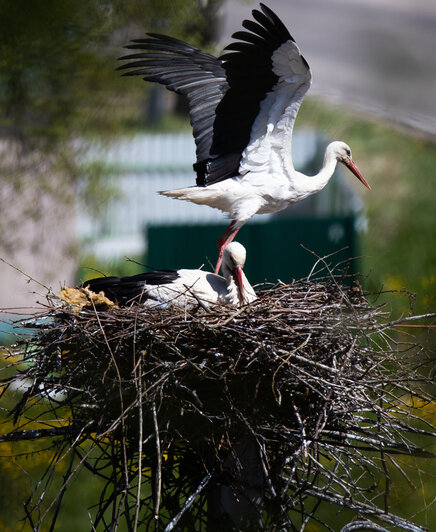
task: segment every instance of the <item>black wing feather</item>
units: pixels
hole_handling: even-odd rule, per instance
[[[83,286],[88,288],[96,293],[103,291],[106,297],[120,305],[126,305],[134,302],[139,303],[149,299],[145,289],[147,285],[162,285],[169,284],[176,280],[179,276],[177,270],[160,270],[156,271],[141,273],[133,276],[119,277],[115,276],[94,278],[85,282]]]
[[[120,59],[135,60],[119,68],[129,70],[125,75],[141,75],[146,80],[164,84],[169,89],[187,96],[190,110],[190,117],[197,148],[197,161],[194,165],[198,186],[206,186],[237,175],[242,153],[249,143],[252,126],[259,111],[260,103],[276,84],[277,77],[272,70],[272,55],[283,43],[293,39],[288,30],[274,12],[261,3],[260,10],[252,10],[254,20],[244,20],[242,24],[245,30],[236,32],[232,38],[237,39],[224,49],[224,53],[218,58],[175,38],[150,33],[148,39],[137,39],[126,48],[143,50]]]
[[[253,9],[253,15],[258,21],[245,20],[242,25],[250,32],[238,32],[232,37],[240,39],[225,48],[220,58],[226,71],[229,88],[217,108],[214,126],[214,135],[210,153],[210,159],[206,165],[207,171],[203,183],[197,179],[197,183],[209,185],[237,175],[242,152],[249,142],[252,127],[259,110],[261,102],[279,80],[272,70],[272,56],[275,50],[289,40],[293,40],[291,35],[277,16],[271,16],[272,11],[261,4],[262,12]]]
[[[118,70],[135,69],[122,74],[126,76],[141,75],[145,81],[157,82],[166,85],[168,89],[187,97],[190,110],[190,119],[196,144],[197,161],[207,160],[209,156],[216,107],[228,87],[223,67],[217,58],[205,52],[178,39],[150,32],[148,39],[136,39],[133,44],[126,46],[130,49],[139,49],[143,52],[128,55],[121,58],[127,60],[134,59],[135,61],[122,65]],[[208,105],[198,105],[198,100],[206,101]]]
[[[253,11],[253,17],[273,34],[280,36],[281,41],[284,42],[290,39],[295,42],[289,31],[277,15],[269,8],[265,5],[261,3],[260,5],[262,12],[257,11]]]

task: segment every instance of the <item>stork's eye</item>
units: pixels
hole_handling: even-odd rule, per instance
[[[348,157],[351,157],[351,153],[350,149],[346,149],[346,153]]]

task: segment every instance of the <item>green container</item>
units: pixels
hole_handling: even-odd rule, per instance
[[[268,223],[253,223],[245,225],[235,239],[247,248],[246,275],[252,284],[264,282],[275,282],[279,279],[286,283],[305,277],[310,273],[318,257],[334,254],[326,259],[330,266],[334,267],[342,263],[335,271],[343,270],[346,263],[351,259],[348,273],[355,273],[359,267],[356,258],[359,249],[354,216],[340,216],[324,218],[293,218],[269,221]],[[227,225],[178,225],[176,226],[149,226],[148,231],[148,254],[146,262],[150,268],[157,269],[199,268],[203,263],[206,270],[213,270],[217,257],[217,242]]]

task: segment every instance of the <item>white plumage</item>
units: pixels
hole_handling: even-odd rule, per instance
[[[254,290],[247,279],[243,271],[246,257],[246,250],[239,242],[233,242],[224,250],[222,266],[223,276],[197,269],[163,270],[154,271],[127,277],[102,277],[87,281],[84,286],[97,293],[103,291],[108,298],[124,306],[135,302],[151,308],[162,308],[170,305],[183,308],[190,307],[200,304],[219,304],[240,306],[255,300],[256,296]]]
[[[232,221],[218,242],[219,256],[215,272],[219,272],[224,248],[231,242],[245,222],[255,214],[276,212],[319,191],[328,183],[338,162],[345,164],[366,187],[370,187],[352,159],[350,147],[343,142],[336,141],[327,146],[322,169],[314,176],[307,176],[295,170],[292,162],[291,145],[293,127],[301,102],[311,83],[311,71],[294,40],[278,17],[267,7],[260,3],[261,10],[252,10],[254,20],[243,20],[244,31],[237,32],[232,36],[237,40],[226,47],[226,53],[217,58],[177,39],[156,34],[148,34],[152,38],[135,40],[128,48],[139,49],[143,51],[121,58],[136,60],[120,68],[134,68],[125,75],[143,75],[145,80],[164,84],[169,89],[186,96],[190,107],[190,116],[197,148],[197,162],[193,165],[197,175],[197,186],[174,190],[160,191],[163,195],[217,208],[228,214]]]

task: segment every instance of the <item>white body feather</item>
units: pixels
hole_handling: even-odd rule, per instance
[[[239,301],[238,296],[237,289],[233,279],[229,283],[221,276],[200,270],[182,269],[178,270],[179,278],[169,284],[155,285],[144,285],[144,295],[148,298],[142,304],[149,307],[161,307],[170,305],[180,307],[191,307],[194,305],[198,305],[199,301],[210,304],[230,304],[237,305]]]

